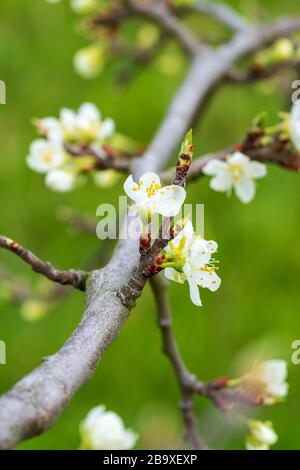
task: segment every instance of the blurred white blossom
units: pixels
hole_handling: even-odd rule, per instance
[[[246,388],[249,387],[263,398],[265,404],[271,405],[284,398],[288,393],[288,384],[286,381],[288,373],[287,370],[287,363],[283,360],[269,360],[258,364],[254,369],[252,373],[244,377],[243,381]]]
[[[38,139],[33,142],[30,147],[29,154],[27,157],[27,163],[29,168],[39,173],[46,173],[51,170],[57,168],[63,164],[65,160],[65,157],[63,149],[52,143],[42,139]]]
[[[49,172],[46,177],[45,181],[47,186],[51,189],[58,192],[67,192],[72,190],[76,187],[77,181],[76,175],[72,172],[61,169],[57,169]]]
[[[70,0],[70,3],[71,7],[76,13],[81,14],[87,14],[93,11],[97,6],[97,0]]]
[[[47,117],[36,121],[37,130],[45,138],[34,141],[30,146],[29,154],[27,157],[27,164],[33,170],[39,173],[46,173],[46,185],[56,191],[64,192],[69,191],[76,187],[81,173],[88,168],[92,169],[92,157],[85,156],[83,151],[82,158],[74,158],[72,154],[68,152],[68,145],[76,145],[82,153],[84,148],[89,148],[97,154],[98,158],[105,158],[107,155],[107,141],[115,132],[115,122],[110,118],[102,120],[100,110],[92,103],[87,102],[82,104],[77,111],[67,108],[61,109],[59,118],[51,117]],[[106,173],[103,177],[103,186],[112,180],[113,173]]]
[[[102,141],[110,137],[114,133],[115,129],[114,121],[110,118],[101,121],[101,113],[95,105],[91,103],[84,103],[79,108],[77,112],[67,108],[63,108],[60,113],[60,122],[64,140],[74,142],[93,142]]]
[[[82,450],[123,450],[132,449],[135,445],[138,438],[138,435],[130,429],[126,430],[122,419],[117,414],[111,411],[107,411],[103,404],[92,409],[88,414],[80,426],[80,432],[82,440],[81,447]]]
[[[235,152],[227,157],[226,161],[222,161],[215,159],[208,162],[203,169],[203,173],[214,177],[210,180],[210,188],[216,191],[231,193],[233,187],[237,196],[243,203],[248,203],[252,201],[255,195],[256,188],[254,180],[266,176],[267,171],[265,165],[256,161],[252,161],[245,155],[239,152]]]
[[[246,437],[246,446],[247,450],[269,450],[270,446],[276,444],[278,437],[275,431],[271,422],[269,421],[263,422],[256,420],[249,420],[248,422],[249,432]]]
[[[219,277],[216,273],[215,261],[212,256],[217,250],[218,246],[216,242],[212,241],[207,241],[199,236],[195,235],[192,224],[189,220],[184,227],[174,239],[169,242],[165,250],[166,256],[166,262],[162,265],[166,268],[164,272],[167,279],[182,283],[188,281],[190,289],[190,296],[193,303],[198,306],[202,305],[199,292],[199,287],[207,288],[213,292],[219,288],[221,281]]]
[[[186,197],[186,191],[181,186],[171,185],[163,187],[161,185],[159,176],[155,173],[151,172],[146,172],[140,179],[138,184],[133,181],[132,174],[127,178],[124,185],[124,189],[127,195],[134,201],[135,205],[131,207],[137,210],[146,218],[155,213],[161,214],[162,216],[169,217],[177,215]]]

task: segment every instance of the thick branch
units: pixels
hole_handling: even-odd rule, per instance
[[[43,261],[30,251],[19,244],[15,241],[4,236],[0,235],[0,247],[12,252],[18,256],[25,262],[31,266],[34,271],[46,277],[50,280],[65,285],[70,285],[80,290],[84,291],[86,287],[86,282],[88,275],[88,273],[71,269],[67,271],[58,270],[49,263]]]
[[[11,448],[21,441],[44,431],[52,424],[66,406],[78,388],[88,380],[105,351],[115,339],[129,313],[129,308],[142,291],[144,282],[134,291],[129,291],[126,305],[120,300],[119,293],[130,281],[139,261],[139,242],[131,240],[123,240],[119,245],[110,263],[104,269],[94,271],[89,278],[86,307],[82,321],[71,337],[59,351],[17,384],[10,392],[0,398],[0,448]],[[146,171],[159,171],[167,164],[175,149],[208,95],[232,67],[236,61],[282,35],[289,34],[300,28],[300,17],[281,21],[264,26],[250,28],[240,33],[229,43],[217,49],[197,53],[193,61],[185,81],[170,106],[161,126],[144,156],[132,162],[132,171],[135,179]]]

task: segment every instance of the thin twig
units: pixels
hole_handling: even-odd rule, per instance
[[[255,146],[253,141],[245,139],[245,141],[239,144],[228,147],[228,148],[207,154],[193,161],[190,168],[187,178],[188,183],[189,182],[197,180],[204,175],[203,169],[210,160],[225,160],[227,156],[236,150],[240,151],[247,155],[250,159],[264,163],[270,163],[292,171],[300,172],[300,163],[299,152],[292,149],[288,143],[277,141],[267,145]],[[166,183],[170,182],[172,177],[172,169],[162,172],[160,176],[162,181]]]
[[[246,71],[241,71],[236,69],[230,70],[226,76],[227,81],[236,83],[241,84],[247,84],[258,81],[272,78],[278,74],[285,71],[293,69],[298,69],[300,62],[298,61],[287,61],[274,64],[268,67],[256,67]]]
[[[65,271],[58,270],[49,263],[43,261],[30,251],[19,244],[15,241],[8,238],[6,236],[0,235],[0,248],[3,248],[14,253],[18,256],[25,262],[31,266],[34,271],[46,277],[50,280],[64,285],[70,285],[80,290],[84,291],[86,287],[86,281],[89,273],[72,269]]]
[[[170,361],[174,370],[181,392],[181,401],[180,405],[186,429],[185,438],[192,443],[195,449],[205,450],[207,447],[202,440],[197,429],[195,414],[194,409],[193,396],[197,380],[195,376],[188,371],[180,355],[172,329],[172,318],[171,309],[166,291],[167,284],[160,274],[151,278],[151,285],[155,298],[157,307],[158,323],[161,333],[163,347],[163,351]]]
[[[66,151],[74,157],[79,157],[88,156],[94,158],[94,164],[92,169],[99,170],[113,169],[117,171],[124,172],[128,172],[130,165],[130,158],[126,156],[117,156],[108,154],[105,158],[104,156],[94,148],[88,147],[79,147],[69,144],[65,144]],[[110,152],[110,150],[107,146],[107,152]]]
[[[176,17],[165,1],[159,0],[155,0],[149,4],[135,0],[125,0],[131,14],[147,18],[157,23],[168,33],[176,38],[189,54],[194,55],[200,52],[204,47],[198,39],[190,33],[189,29],[181,22]]]

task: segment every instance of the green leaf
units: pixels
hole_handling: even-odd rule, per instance
[[[192,138],[192,129],[190,129],[185,135],[181,148],[180,154],[191,154],[192,152],[193,141]]]

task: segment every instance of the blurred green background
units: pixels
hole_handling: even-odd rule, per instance
[[[117,65],[107,67],[99,79],[84,81],[74,73],[72,63],[74,52],[90,42],[79,32],[77,16],[72,13],[66,0],[59,5],[49,5],[43,0],[1,0],[0,13],[1,46],[0,51],[0,78],[7,83],[7,104],[0,107],[0,134],[2,155],[0,212],[0,232],[12,237],[61,268],[80,267],[100,245],[95,235],[73,235],[57,218],[57,209],[63,205],[93,214],[101,202],[116,203],[122,191],[122,182],[111,190],[101,190],[90,183],[69,194],[58,194],[46,189],[43,178],[27,169],[25,159],[29,144],[37,136],[30,119],[56,114],[62,106],[77,108],[83,101],[92,101],[99,106],[104,116],[114,117],[119,131],[147,144],[156,129],[170,100],[184,76],[184,68],[175,76],[160,74],[156,63],[139,73],[125,88],[116,85]],[[257,416],[272,420],[280,438],[276,449],[300,449],[300,435],[297,431],[300,418],[300,368],[291,364],[291,343],[300,337],[300,299],[299,295],[300,259],[299,241],[300,227],[299,209],[300,205],[299,176],[270,166],[268,177],[260,182],[256,199],[248,206],[210,190],[206,179],[189,187],[188,202],[205,204],[206,238],[218,240],[222,285],[217,293],[202,292],[204,307],[198,309],[188,300],[188,286],[172,285],[170,291],[174,312],[174,326],[183,355],[190,368],[204,381],[225,375],[234,376],[249,355],[254,360],[262,357],[287,359],[289,366],[290,393],[286,403],[257,412]],[[91,408],[101,403],[120,414],[127,425],[140,432],[139,448],[180,448],[182,425],[177,405],[179,396],[171,368],[162,354],[152,295],[148,286],[117,340],[109,350],[89,383],[80,390],[54,426],[46,433],[21,445],[21,449],[76,449],[79,445],[78,425]],[[1,300],[0,337],[7,345],[7,365],[0,367],[0,391],[4,392],[48,355],[59,349],[80,320],[84,301],[83,295],[74,291],[55,308],[52,314],[38,322],[27,322],[21,317],[19,305]],[[288,110],[290,98],[271,82],[247,86],[222,86],[214,96],[194,131],[198,154],[223,147],[239,139],[255,115],[264,109],[269,112],[270,122],[275,122],[278,109]],[[197,414],[203,437],[215,448],[244,448],[244,432],[231,423],[228,428],[223,417],[204,399],[197,400]],[[278,15],[299,12],[299,0],[258,2],[232,2],[240,11],[255,12],[258,8],[263,18],[269,19]],[[1,252],[0,259],[11,271],[35,285],[40,281],[25,264],[9,253]],[[207,20],[198,20],[203,32],[219,31],[216,24]],[[172,49],[173,56],[184,65],[180,51]]]

